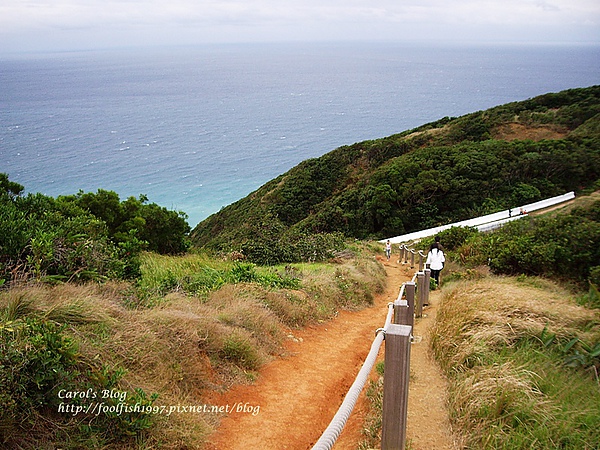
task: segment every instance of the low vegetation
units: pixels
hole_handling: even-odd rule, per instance
[[[577,305],[573,295],[548,281],[526,277],[492,278],[472,282],[461,282],[446,288],[431,338],[431,348],[449,380],[449,406],[454,428],[462,436],[464,448],[491,449],[596,449],[600,443],[600,381],[598,377],[600,366],[600,312]]]
[[[282,344],[297,327],[331,318],[341,309],[364,308],[383,287],[385,273],[369,253],[356,246],[345,253],[346,257],[327,264],[306,264],[266,268],[196,255],[170,257],[147,253],[141,256],[141,276],[136,283],[128,281],[54,285],[29,282],[0,291],[0,443],[3,448],[95,448],[114,449],[137,448],[197,448],[217,423],[221,413],[211,410],[211,393],[225,389],[232,384],[252,382],[263,364],[284,351]],[[210,408],[193,414],[172,409],[180,405],[206,405]]]

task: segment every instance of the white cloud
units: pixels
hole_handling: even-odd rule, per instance
[[[204,41],[349,38],[424,39],[428,38],[451,39],[462,36],[467,39],[493,39],[506,34],[502,30],[509,30],[518,39],[560,36],[562,40],[600,42],[600,2],[595,0],[302,0],[104,0],[5,0],[0,5],[0,50],[16,45],[52,43],[66,45],[70,42],[110,45],[112,35],[115,42],[127,39],[132,43],[157,43],[163,41],[189,43]]]

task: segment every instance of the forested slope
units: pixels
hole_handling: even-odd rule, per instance
[[[573,190],[577,192],[594,186],[600,178],[600,85],[547,94],[524,101],[510,103],[456,118],[445,118],[396,135],[337,148],[321,157],[307,160],[240,200],[201,222],[191,233],[195,246],[206,246],[223,250],[245,250],[248,254],[265,252],[267,247],[282,254],[287,246],[334,233],[357,238],[386,237],[464,219],[552,196]],[[294,260],[292,252],[281,260]]]

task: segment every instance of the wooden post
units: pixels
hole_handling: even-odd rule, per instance
[[[407,300],[396,300],[394,303],[394,318],[393,323],[403,325],[407,325],[411,326],[412,321],[409,315],[410,311],[409,310],[409,306]]]
[[[422,317],[422,312],[424,300],[425,286],[425,272],[417,272],[417,299],[415,307],[415,317],[419,318]]]
[[[430,287],[431,269],[427,268],[424,272],[425,273],[424,282],[424,300],[423,305],[425,306],[429,306]]]
[[[413,269],[415,264],[415,250],[411,250],[411,269]]]
[[[419,264],[419,271],[423,271],[424,265],[424,256],[422,252],[420,250],[419,252],[419,257],[420,255]]]
[[[408,310],[407,314],[410,321],[406,323],[406,325],[414,326],[415,299],[416,284],[413,282],[405,282],[405,293],[406,299],[408,306]]]
[[[390,324],[385,335],[385,362],[382,416],[382,433],[381,450],[404,450],[406,441],[406,431],[408,396],[408,386],[410,374],[410,352],[412,327],[404,325]]]

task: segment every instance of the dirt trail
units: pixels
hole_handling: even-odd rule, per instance
[[[386,291],[377,297],[373,307],[357,312],[341,311],[336,319],[324,324],[294,331],[294,338],[286,342],[286,351],[291,356],[273,361],[261,369],[258,381],[251,386],[238,386],[223,394],[210,399],[213,405],[227,405],[232,408],[238,405],[258,406],[256,414],[233,412],[223,419],[217,431],[210,438],[205,450],[280,449],[309,450],[330,422],[355,378],[370,348],[376,329],[383,326],[388,302],[395,300],[402,283],[408,280],[414,271],[395,263],[385,263],[388,280]],[[454,449],[444,403],[445,385],[438,369],[427,355],[426,331],[434,318],[436,298],[434,294],[424,319],[416,322],[414,335],[423,340],[412,347],[411,364],[412,379],[409,396],[409,426],[407,431],[413,450],[430,449]],[[361,431],[366,405],[363,392],[351,416],[335,446],[334,450],[355,449],[362,438]]]
[[[410,363],[411,377],[409,385],[409,397],[407,427],[407,436],[411,445],[410,450],[456,450],[460,448],[452,433],[446,406],[446,393],[447,385],[440,369],[434,361],[428,351],[429,345],[429,330],[435,320],[440,295],[439,291],[432,291],[430,295],[429,307],[424,308],[422,318],[416,319],[413,334],[415,342],[411,348],[411,358]]]

